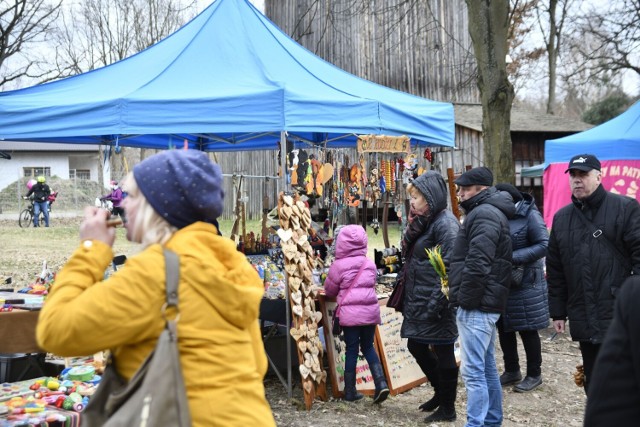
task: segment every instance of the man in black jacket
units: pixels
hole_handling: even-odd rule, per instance
[[[511,280],[512,245],[508,219],[515,214],[515,207],[511,197],[508,193],[498,191],[492,186],[493,176],[490,170],[484,167],[478,167],[465,172],[455,182],[459,187],[460,207],[467,213],[454,244],[449,277],[450,303],[458,307],[456,318],[461,343],[461,372],[467,391],[467,426],[500,426],[503,420],[502,401],[502,389],[495,361],[496,322],[505,308]]]
[[[46,180],[44,176],[38,176],[37,181],[29,190],[27,194],[23,197],[26,199],[33,195],[34,205],[34,218],[33,216],[34,227],[39,227],[39,220],[40,212],[44,213],[45,227],[49,227],[49,203],[48,198],[51,193],[50,187],[46,184]]]
[[[600,161],[593,154],[580,154],[572,158],[566,171],[570,174],[569,180],[572,192],[572,202],[558,211],[554,216],[546,260],[550,313],[556,333],[564,333],[567,317],[570,323],[570,331],[572,339],[579,342],[585,375],[584,387],[587,392],[594,364],[602,342],[613,316],[614,299],[624,281],[631,273],[640,274],[640,206],[635,199],[607,192],[601,184],[602,177]]]
[[[640,277],[635,275],[628,278],[615,303],[614,317],[609,328],[595,364],[586,406],[584,427],[635,426],[640,418],[640,353],[640,290]]]

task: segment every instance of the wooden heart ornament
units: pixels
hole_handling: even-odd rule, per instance
[[[313,388],[313,382],[311,381],[305,381],[303,382],[303,386],[304,390],[308,393],[312,393],[311,392]]]
[[[320,176],[321,183],[324,184],[326,183],[333,177],[334,169],[333,165],[329,163],[324,163],[319,174]]]
[[[286,205],[282,207],[280,211],[282,217],[286,219],[289,219],[293,213],[293,211],[291,207]]]
[[[313,316],[313,320],[314,320],[316,324],[320,322],[322,318],[322,313],[320,312],[315,312]]]
[[[298,291],[291,292],[291,298],[297,305],[301,304],[302,298],[302,294],[300,290],[296,290]]]
[[[286,259],[290,261],[294,259],[297,255],[298,253],[297,249],[295,245],[290,243],[286,243],[282,245],[282,251]]]
[[[285,264],[284,267],[285,267],[285,271],[290,275],[297,275],[298,271],[298,269],[297,264],[291,263],[293,264]]]
[[[292,312],[299,317],[302,317],[303,315],[303,311],[302,306],[298,305],[294,305],[292,309]]]
[[[284,243],[288,242],[291,238],[293,233],[291,229],[286,230],[282,228],[281,228],[277,230],[277,234],[283,243]]]
[[[291,328],[290,330],[290,334],[294,339],[295,341],[299,341],[302,336],[307,334],[306,333],[306,331],[303,335],[303,332],[296,328]]]
[[[292,291],[299,291],[302,282],[300,278],[296,277],[290,277],[289,280],[289,286]],[[302,298],[302,293],[301,296]]]
[[[311,373],[311,371],[308,367],[303,364],[300,364],[299,366],[299,370],[302,377],[305,379],[309,377]]]

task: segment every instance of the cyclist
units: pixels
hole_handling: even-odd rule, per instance
[[[46,180],[44,176],[38,176],[37,181],[29,190],[27,194],[23,197],[26,199],[33,195],[34,211],[34,218],[33,216],[34,227],[39,227],[39,217],[41,211],[43,213],[46,227],[49,227],[49,211],[48,207],[49,203],[48,199],[51,193],[50,187],[46,184]]]
[[[123,199],[123,193],[116,181],[111,181],[110,184],[111,189],[111,193],[100,198],[100,200],[107,200],[111,201],[113,205],[112,210],[112,215],[119,215],[122,219],[124,212],[123,208],[121,207],[121,203]]]

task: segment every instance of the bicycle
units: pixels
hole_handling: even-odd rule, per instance
[[[25,208],[21,212],[19,216],[19,226],[22,228],[27,228],[33,225],[33,219],[35,214],[34,201],[34,197],[29,197],[30,205]],[[57,192],[52,192],[48,197],[49,204],[48,205],[48,212],[51,213],[51,204],[55,201],[58,194]],[[44,224],[44,212],[40,211],[39,224]]]
[[[113,212],[113,203],[109,200],[105,200],[99,197],[95,199],[94,205],[99,208],[104,209],[111,213]]]

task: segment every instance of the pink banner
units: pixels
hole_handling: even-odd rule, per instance
[[[638,192],[640,185],[640,160],[610,160],[601,162],[603,179],[602,180],[605,189],[614,193],[628,196],[636,199],[640,201],[640,192]],[[544,219],[548,227],[551,228],[553,217],[558,210],[571,202],[571,194],[569,182],[569,174],[564,174],[568,163],[556,163],[549,166],[545,171],[543,176],[544,196]]]

